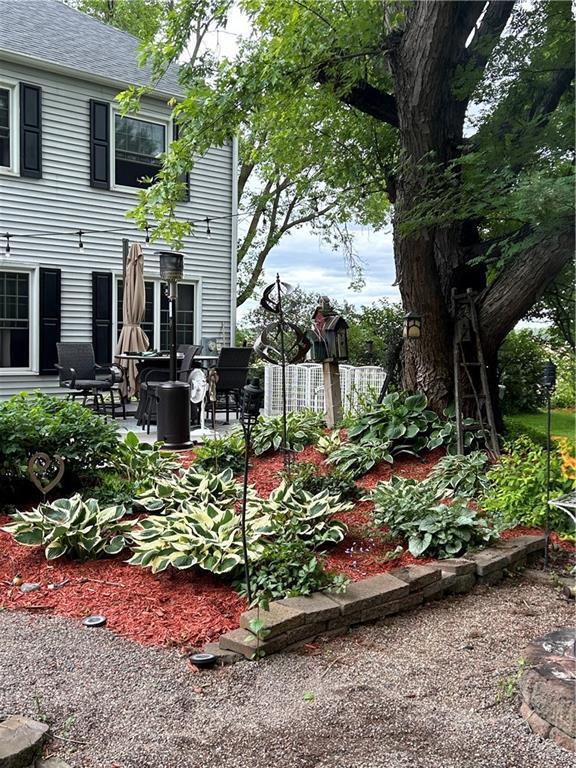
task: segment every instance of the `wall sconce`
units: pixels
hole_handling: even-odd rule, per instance
[[[418,313],[411,311],[404,316],[404,320],[403,337],[406,339],[418,339],[421,337],[422,317]]]

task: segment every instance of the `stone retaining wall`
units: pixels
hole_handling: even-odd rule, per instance
[[[268,611],[251,609],[241,615],[240,628],[221,635],[217,649],[213,643],[204,650],[217,653],[223,663],[233,660],[233,653],[249,659],[281,651],[295,644],[310,641],[322,634],[341,632],[352,626],[380,619],[386,616],[412,609],[423,603],[449,595],[469,592],[477,583],[492,585],[502,580],[508,570],[524,566],[544,550],[545,536],[521,536],[500,543],[495,547],[468,554],[464,557],[440,561],[427,565],[412,565],[349,584],[344,593],[315,593],[308,597],[288,598],[270,603]],[[265,626],[260,639],[250,631],[251,621],[257,617]]]

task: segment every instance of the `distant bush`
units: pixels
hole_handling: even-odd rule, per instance
[[[498,359],[500,375],[500,383],[506,387],[502,404],[504,413],[523,413],[536,411],[546,403],[545,396],[541,383],[544,365],[548,358],[546,350],[538,335],[528,329],[524,329],[517,331],[512,331],[508,336],[500,349]]]

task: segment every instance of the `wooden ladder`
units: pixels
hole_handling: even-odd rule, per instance
[[[464,454],[465,447],[464,442],[465,434],[462,411],[463,400],[473,399],[476,408],[477,426],[485,435],[487,448],[496,456],[500,455],[498,438],[479,326],[476,304],[476,293],[470,289],[460,294],[453,288],[452,297],[452,310],[455,324],[453,346],[455,403],[458,453]],[[470,386],[470,393],[463,395],[461,391],[461,373],[465,376]]]

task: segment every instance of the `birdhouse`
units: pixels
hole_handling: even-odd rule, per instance
[[[324,335],[327,352],[327,356],[332,359],[341,361],[348,360],[349,355],[348,350],[348,324],[344,318],[340,315],[332,315],[326,319],[324,327]]]

